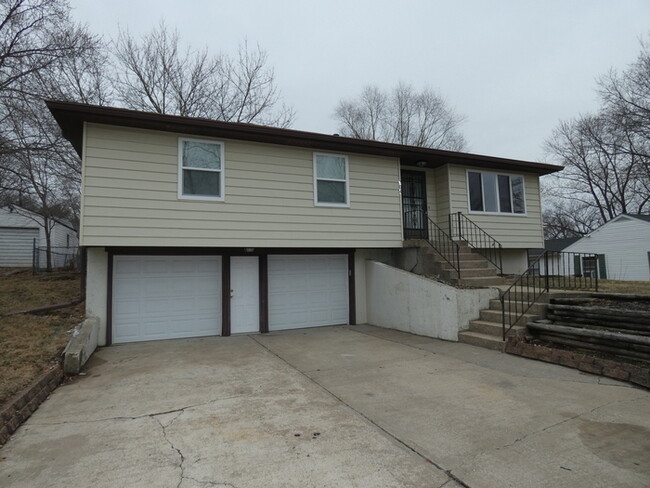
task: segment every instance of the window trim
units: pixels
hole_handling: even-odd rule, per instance
[[[327,207],[350,208],[350,189],[349,166],[349,161],[348,156],[341,154],[314,152],[313,155],[313,192],[314,206],[323,207]],[[329,178],[317,178],[317,160],[318,156],[340,157],[344,159],[345,163],[345,180]],[[317,185],[318,181],[332,181],[345,183],[345,197],[346,201],[345,203],[323,202],[318,202],[318,190]]]
[[[495,171],[487,171],[479,169],[466,169],[465,179],[467,195],[467,210],[469,214],[484,215],[492,215],[507,216],[524,217],[528,217],[528,209],[525,186],[526,178],[523,174]],[[484,174],[482,173],[490,173],[496,175],[497,187],[497,203],[499,207],[499,212],[472,210],[471,207],[471,203],[469,181],[469,172]],[[507,176],[510,178],[510,191],[511,205],[514,209],[514,199],[512,193],[512,177],[522,177],[522,184],[524,207],[524,213],[506,212],[501,212],[500,209],[501,204],[498,192],[498,175]],[[485,208],[485,192],[482,187],[483,208]],[[483,176],[481,176],[481,183],[483,186]]]
[[[225,146],[223,141],[208,139],[178,137],[178,176],[177,189],[178,199],[185,200],[220,201],[225,201]],[[183,167],[183,142],[197,142],[214,144],[218,144],[220,148],[221,169],[218,170],[206,168]],[[216,173],[220,173],[220,196],[198,195],[187,195],[183,194],[183,169]]]

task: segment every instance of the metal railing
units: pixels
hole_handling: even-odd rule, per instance
[[[460,246],[440,227],[436,224],[427,216],[428,226],[428,236],[427,241],[433,248],[456,272],[459,280],[461,279],[460,255]]]
[[[547,293],[551,289],[574,290],[591,290],[598,291],[598,255],[590,253],[579,253],[544,251],[510,287],[501,293],[500,298],[502,310],[502,332],[504,341],[509,332],[530,309],[543,293]]]
[[[451,237],[463,240],[479,254],[485,258],[497,268],[499,274],[503,273],[502,256],[502,245],[488,233],[461,212],[449,214],[449,227]]]

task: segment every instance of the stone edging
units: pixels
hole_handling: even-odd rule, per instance
[[[581,353],[529,343],[511,336],[506,342],[504,352],[511,354],[574,368],[589,373],[596,374],[627,382],[650,389],[650,368],[638,366],[633,364],[605,359]]]
[[[55,367],[37,377],[29,386],[13,397],[0,413],[0,445],[4,445],[23,422],[25,422],[54,389],[60,384],[63,378],[62,366],[58,363]]]

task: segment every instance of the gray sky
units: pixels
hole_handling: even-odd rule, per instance
[[[330,0],[113,0],[107,1],[71,0],[76,19],[88,24],[92,31],[110,38],[117,35],[119,25],[137,35],[147,32],[162,19],[179,30],[181,37],[195,47],[207,46],[213,51],[234,54],[241,40],[257,43],[267,51],[285,102],[296,110],[295,129],[332,133],[338,131],[332,114],[339,100],[356,96],[369,82],[387,90],[401,80],[420,88],[429,85],[445,97],[449,104],[467,118],[462,127],[470,152],[528,160],[544,160],[542,144],[559,121],[597,109],[596,79],[610,69],[624,69],[640,52],[639,38],[650,40],[650,0],[448,0],[444,1]]]

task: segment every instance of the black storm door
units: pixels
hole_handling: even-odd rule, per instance
[[[420,171],[408,171],[402,170],[401,177],[404,236],[404,239],[419,239],[428,238],[426,188],[425,173]]]

